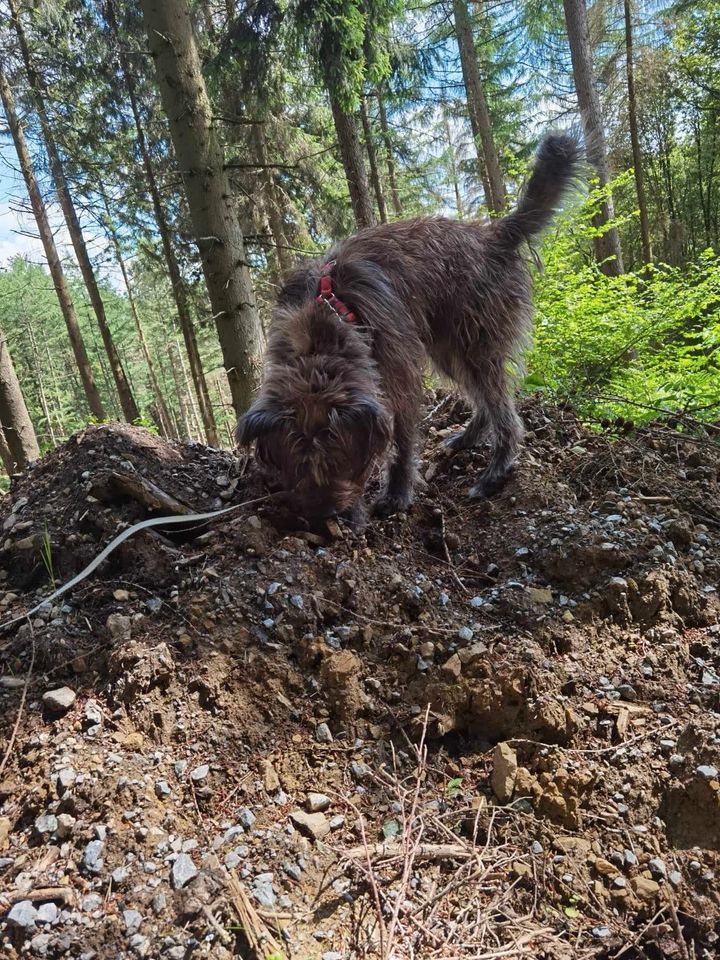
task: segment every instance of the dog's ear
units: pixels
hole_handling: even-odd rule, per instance
[[[349,427],[356,449],[366,465],[372,458],[382,453],[389,443],[391,438],[391,427],[389,419],[381,404],[371,398],[364,397],[354,403],[340,408],[338,412],[339,418],[345,427]]]
[[[267,401],[259,400],[240,418],[235,433],[235,437],[239,447],[248,446],[255,440],[279,428],[285,419],[285,414],[282,409],[273,407],[267,404]]]

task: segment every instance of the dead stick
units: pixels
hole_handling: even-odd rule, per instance
[[[415,858],[429,860],[458,859],[468,859],[474,856],[473,850],[461,844],[420,844],[415,851]],[[378,859],[392,859],[403,855],[405,851],[403,844],[391,843],[378,843],[351,848],[343,852],[348,859],[362,859],[369,854]]]

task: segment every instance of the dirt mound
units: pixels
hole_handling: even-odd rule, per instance
[[[237,504],[237,511],[213,523],[146,531],[126,542],[95,575],[15,631],[0,634],[0,725],[9,747],[0,782],[0,933],[11,956],[150,957],[294,955],[330,959],[370,956],[647,957],[714,957],[720,928],[715,877],[720,863],[720,630],[718,626],[720,450],[708,436],[688,437],[664,422],[640,431],[590,433],[567,411],[527,403],[528,441],[513,479],[497,499],[479,504],[464,497],[485,456],[481,450],[448,456],[440,442],[466,415],[452,395],[429,399],[418,498],[409,516],[373,522],[362,537],[332,524],[326,536],[290,524],[266,499],[252,470],[222,451],[168,444],[132,427],[92,427],[66,443],[19,480],[0,508],[4,537],[0,561],[2,619],[19,615],[95,556],[123,527],[151,516],[179,515]]]

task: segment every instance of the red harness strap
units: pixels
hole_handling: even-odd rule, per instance
[[[331,272],[337,261],[332,260],[323,266],[319,284],[318,294],[316,298],[317,303],[326,303],[340,318],[349,323],[354,323],[356,320],[356,316],[345,303],[337,298],[334,293]]]

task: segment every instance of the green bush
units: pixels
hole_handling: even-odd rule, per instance
[[[546,238],[542,252],[545,268],[536,280],[534,345],[529,358],[526,388],[545,391],[554,399],[569,399],[588,419],[623,416],[639,423],[654,418],[658,413],[682,411],[704,420],[720,419],[720,260],[713,250],[706,250],[697,261],[679,269],[660,263],[620,277],[606,277],[591,259],[590,246],[595,229],[591,221],[602,193],[596,189],[582,207],[562,217],[557,231]]]

